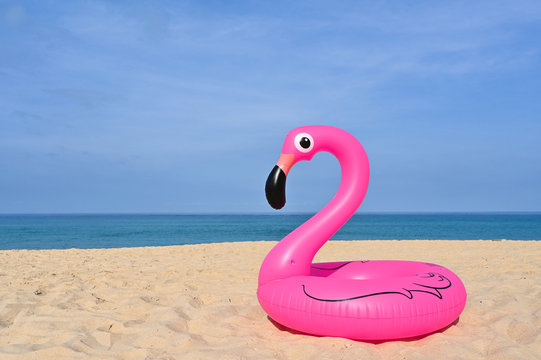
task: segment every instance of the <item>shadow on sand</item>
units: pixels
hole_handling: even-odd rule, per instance
[[[425,338],[433,334],[438,333],[442,333],[449,328],[458,324],[460,319],[458,318],[450,324],[443,328],[433,332],[413,337],[406,338],[400,339],[376,340],[351,340],[365,343],[378,344],[384,343],[392,341],[394,342],[398,341],[403,342],[411,342],[420,340]],[[295,335],[302,335],[314,337],[323,337],[325,336],[316,335],[303,332],[297,330],[291,329],[277,322],[269,316],[267,315],[268,320],[275,326],[278,330],[288,332]]]

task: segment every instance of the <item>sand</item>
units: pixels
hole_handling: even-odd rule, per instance
[[[272,323],[260,307],[256,299],[257,276],[260,264],[274,242],[252,242],[139,248],[79,250],[0,250],[0,359],[457,359],[541,359],[541,243],[512,241],[331,241],[315,257],[319,261],[382,259],[417,260],[438,263],[451,269],[462,278],[469,295],[466,307],[458,322],[444,331],[415,340],[374,343],[296,334]]]

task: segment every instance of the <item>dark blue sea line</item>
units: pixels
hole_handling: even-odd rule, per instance
[[[0,215],[0,249],[54,249],[77,248],[106,248],[174,245],[242,241],[279,240],[310,217],[310,213],[296,215]],[[439,214],[357,214],[332,238],[336,240],[439,239],[458,240],[483,239],[541,240],[541,213],[455,213]]]

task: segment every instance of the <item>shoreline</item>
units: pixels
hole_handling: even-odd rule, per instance
[[[247,240],[245,241],[235,241],[213,242],[191,243],[182,244],[160,245],[134,246],[106,247],[97,247],[93,248],[87,247],[53,248],[20,248],[0,249],[0,252],[19,251],[55,251],[78,250],[110,250],[133,249],[164,248],[169,248],[189,246],[230,244],[265,243],[271,243],[275,244],[279,242],[278,240]],[[355,242],[416,242],[420,241],[433,242],[452,242],[456,243],[465,242],[517,242],[534,243],[541,242],[541,239],[516,239],[495,238],[491,239],[416,239],[380,239],[376,240],[364,239],[349,240],[337,239],[338,240],[331,239],[326,243],[342,242],[346,243]]]
[[[252,243],[256,244],[261,243],[270,243],[275,244],[279,242],[278,240],[247,240],[245,241],[230,241],[216,242],[196,243],[161,245],[135,246],[107,247],[85,248],[72,247],[72,248],[43,248],[0,249],[0,252],[17,251],[53,251],[57,250],[61,251],[68,250],[109,250],[132,249],[163,248],[169,248],[189,246],[210,245],[228,244],[239,245]],[[519,242],[532,243],[541,242],[541,239],[535,239],[531,240],[527,239],[516,239],[495,238],[491,239],[353,239],[355,240],[334,239],[328,240],[325,244],[338,243],[351,243],[374,242],[451,242],[455,243],[468,242]]]
[[[541,351],[541,270],[541,248],[536,241],[446,240],[334,240],[328,242],[315,257],[314,262],[327,261],[392,259],[433,262],[449,268],[461,278],[468,292],[468,302],[458,322],[443,331],[411,341],[393,341],[376,344],[343,339],[295,334],[271,322],[258,304],[256,295],[258,267],[276,241],[260,241],[148,247],[88,249],[0,250],[0,325],[0,358],[7,359],[47,358],[72,359],[114,358],[119,359],[143,359],[147,358],[190,359],[217,358],[223,359],[264,358],[379,359],[465,358],[534,359]]]

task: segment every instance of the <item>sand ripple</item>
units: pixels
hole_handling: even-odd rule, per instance
[[[455,271],[463,280],[469,294],[465,311],[457,323],[444,331],[420,339],[373,344],[335,338],[324,338],[295,334],[270,321],[259,306],[255,295],[259,265],[273,243],[261,242],[144,248],[93,250],[0,251],[0,359],[317,359],[538,359],[541,352],[541,286],[540,282],[541,242],[446,241],[363,241],[359,242],[330,242],[315,259],[321,261],[377,259],[417,260],[438,263]]]

